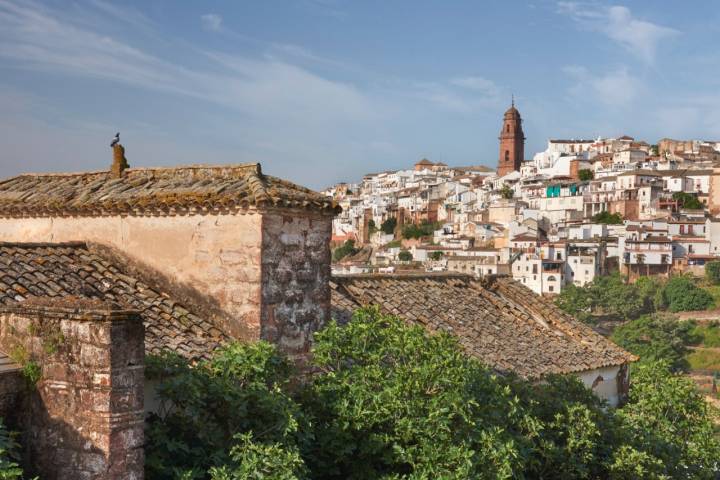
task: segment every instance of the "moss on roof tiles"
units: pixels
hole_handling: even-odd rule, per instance
[[[65,174],[27,174],[0,181],[0,216],[46,216],[66,214],[85,215],[143,212],[167,213],[171,211],[180,212],[193,210],[239,208],[254,206],[260,208],[297,208],[329,213],[338,213],[339,207],[332,199],[321,194],[284,180],[263,174],[258,163],[230,166],[195,166],[149,169],[145,168],[125,170],[122,178],[112,178],[109,172],[96,172]]]
[[[587,327],[564,314],[548,299],[538,296],[522,285],[508,278],[494,277],[483,281],[455,274],[434,274],[430,275],[363,275],[334,277],[331,284],[333,318],[341,322],[347,321],[355,309],[362,305],[378,305],[383,311],[397,315],[407,321],[420,324],[432,331],[443,330],[455,334],[467,352],[501,372],[512,371],[526,378],[536,378],[553,373],[570,373],[627,363],[636,360],[633,356]]]

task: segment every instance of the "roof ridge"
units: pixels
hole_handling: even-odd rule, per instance
[[[87,242],[83,241],[50,242],[12,242],[0,241],[0,248],[5,247],[39,248],[50,247],[79,248],[88,248]]]
[[[143,167],[133,167],[123,170],[128,173],[139,172],[171,171],[182,170],[220,169],[243,169],[254,168],[258,174],[262,175],[261,170],[261,164],[258,162],[247,162],[249,163],[226,164],[194,164],[171,166]],[[26,172],[8,178],[3,180],[8,180],[20,177],[61,177],[84,176],[109,174],[109,170],[90,170],[92,171],[74,172]]]

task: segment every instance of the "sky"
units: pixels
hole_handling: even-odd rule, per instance
[[[0,0],[0,178],[26,172],[103,170],[111,164],[110,140],[118,130],[131,167],[260,162],[264,172],[320,190],[338,181],[358,181],[364,173],[408,167],[423,157],[455,166],[496,163],[502,115],[513,98],[524,119],[527,158],[544,149],[548,138],[580,138],[628,135],[653,143],[662,137],[720,139],[720,3],[642,1],[622,3],[558,1],[508,1],[265,0],[259,1],[98,0],[50,1]]]

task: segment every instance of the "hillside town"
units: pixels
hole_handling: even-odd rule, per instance
[[[546,149],[526,159],[521,115],[513,103],[502,118],[496,171],[481,165],[454,167],[424,158],[416,162],[411,168],[367,174],[357,183],[339,183],[323,192],[337,200],[343,211],[333,220],[334,274],[389,273],[405,271],[454,272],[479,276],[507,274],[540,295],[556,295],[567,285],[585,286],[597,276],[617,271],[631,280],[644,275],[668,276],[682,271],[702,276],[705,263],[720,255],[720,189],[720,142],[700,140],[676,140],[664,138],[652,143],[625,135],[614,138],[548,140]]]

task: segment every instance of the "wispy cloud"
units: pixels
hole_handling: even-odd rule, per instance
[[[612,107],[620,107],[627,106],[634,101],[641,90],[641,83],[639,79],[630,74],[628,70],[624,67],[602,73],[592,72],[585,67],[573,65],[564,67],[563,70],[574,82],[570,90],[571,95],[577,99],[593,102]]]
[[[630,9],[624,6],[604,6],[593,3],[562,1],[557,4],[559,13],[566,15],[573,19],[581,28],[602,33],[648,65],[654,64],[658,47],[661,41],[677,36],[680,32],[673,28],[660,25],[635,17]]]
[[[466,76],[455,78],[450,80],[450,84],[457,86],[481,92],[488,95],[495,95],[499,92],[499,88],[493,81],[483,77],[477,76]]]
[[[200,16],[201,23],[204,29],[209,31],[218,32],[222,31],[223,27],[223,19],[221,15],[213,13],[207,13]]]

